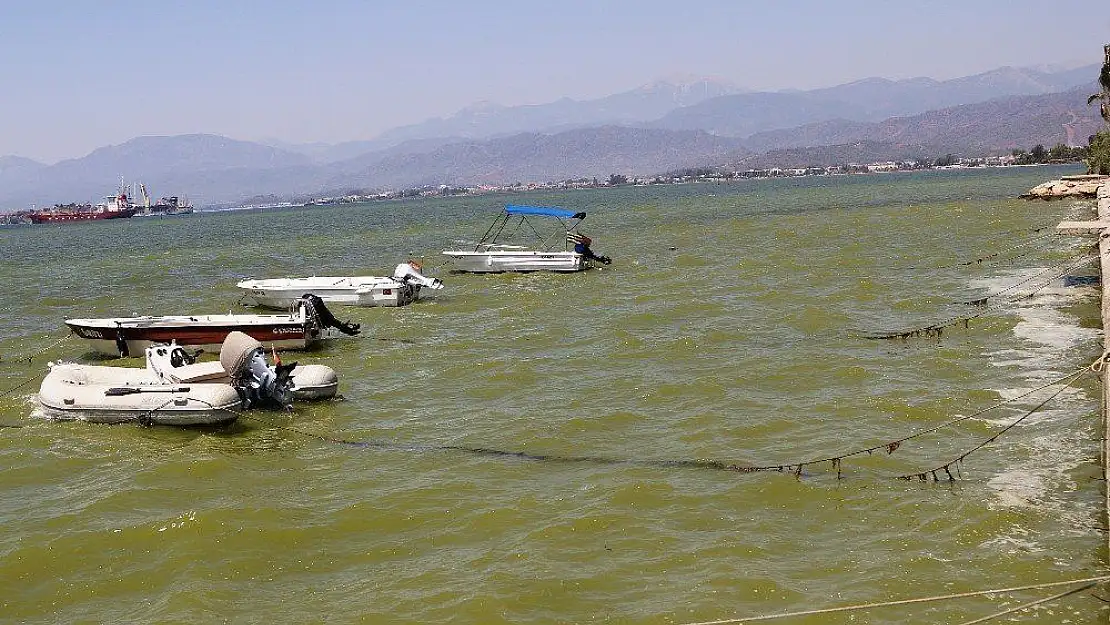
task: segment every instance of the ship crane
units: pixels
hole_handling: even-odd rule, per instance
[[[144,183],[139,183],[140,191],[143,198],[143,203],[145,208],[149,209],[151,205],[150,201],[150,197],[148,193]]]

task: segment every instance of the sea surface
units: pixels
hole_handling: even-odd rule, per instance
[[[0,229],[0,426],[0,455],[0,623],[691,623],[1059,582],[1109,573],[1100,463],[1099,385],[1091,373],[1074,376],[1101,354],[1098,286],[1065,287],[1064,276],[1094,276],[1090,239],[1053,235],[1058,220],[1090,217],[1094,201],[1025,202],[1017,194],[1076,168],[1037,167],[656,186],[246,211]],[[99,360],[61,324],[68,317],[246,312],[234,283],[249,276],[386,275],[407,258],[419,258],[447,287],[406,308],[334,308],[334,313],[362,324],[364,335],[282,358],[331,366],[340,374],[342,400],[299,404],[292,413],[251,411],[229,428],[202,430],[46,421],[36,414],[35,392],[50,360],[141,366],[141,360]],[[451,273],[439,252],[474,242],[509,201],[586,210],[584,230],[613,265],[573,275]],[[787,619],[783,623],[960,623],[1068,590],[1051,588]],[[1008,617],[1023,623],[1105,623],[1110,591],[1102,587]],[[875,339],[940,323],[950,323],[941,334]],[[984,308],[963,303],[992,295]]]

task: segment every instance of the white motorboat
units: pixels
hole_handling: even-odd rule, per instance
[[[475,251],[456,250],[443,252],[454,261],[456,271],[480,273],[547,271],[558,272],[577,272],[587,268],[586,261],[581,255],[568,251],[541,252],[527,249],[521,246],[489,245],[482,245]]]
[[[442,253],[452,260],[457,271],[470,272],[529,272],[534,271],[575,272],[585,270],[596,263],[609,264],[609,257],[595,255],[589,248],[590,239],[576,230],[586,213],[553,207],[507,205],[504,211],[489,228],[472,250],[449,250]],[[543,216],[555,218],[559,224],[551,235],[543,236],[529,220],[529,216],[534,217]],[[530,238],[531,245],[509,244],[518,236]],[[517,216],[514,227],[507,232],[508,226]]]
[[[343,335],[358,335],[360,325],[338,321],[318,297],[309,294],[295,300],[291,313],[268,315],[246,314],[151,316],[119,318],[69,319],[64,322],[77,336],[86,340],[96,352],[123,357],[142,354],[152,344],[175,342],[179,345],[211,351],[217,350],[231,331],[240,331],[275,348],[286,349],[308,349],[323,341]]]
[[[254,406],[287,407],[296,399],[319,399],[335,396],[339,379],[332,368],[321,365],[267,365],[262,344],[242,332],[231,332],[222,344],[219,361],[196,363],[182,347],[175,345],[156,345],[146,349],[146,368],[111,367],[68,363],[51,363],[49,372],[41,384],[38,399],[45,417],[56,420],[78,420],[100,423],[133,422],[184,426],[226,423],[236,419],[240,410]]]
[[[410,304],[420,298],[421,288],[440,289],[444,286],[440,280],[421,275],[419,263],[407,262],[398,265],[392,277],[365,276],[349,277],[328,277],[286,278],[241,281],[236,285],[247,292],[247,296],[260,307],[285,309],[304,294],[311,293],[327,303],[355,306],[402,306]]]

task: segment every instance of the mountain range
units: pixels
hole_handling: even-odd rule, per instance
[[[255,195],[287,196],[432,185],[503,184],[619,174],[649,175],[686,167],[723,164],[735,167],[819,165],[822,159],[842,159],[853,154],[877,158],[928,157],[948,153],[978,155],[1058,143],[1083,144],[1102,124],[1097,112],[1086,107],[1086,95],[1094,91],[1098,65],[1060,72],[1007,68],[946,81],[923,78],[896,81],[872,78],[830,88],[790,92],[747,92],[718,81],[661,82],[598,99],[509,107],[486,103],[469,107],[451,116],[393,129],[369,141],[303,145],[251,142],[204,134],[138,138],[51,165],[13,156],[0,157],[0,210],[63,202],[85,201],[111,193],[121,175],[143,183],[156,195],[188,195],[197,206],[234,203]]]

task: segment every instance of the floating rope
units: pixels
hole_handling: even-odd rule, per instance
[[[15,386],[1,393],[0,394],[0,398],[3,398],[25,386],[32,381],[36,380],[39,376],[37,374],[26,379]]]
[[[906,271],[928,269],[945,269],[965,267],[976,265],[981,265],[986,262],[997,259],[1008,252],[1026,247],[1038,241],[1046,239],[1055,236],[1055,232],[1047,234],[1031,237],[993,253],[967,261],[963,261],[935,267],[924,267],[918,266],[896,267],[895,270]],[[1032,254],[1035,250],[1031,250],[1015,255],[1011,256],[1006,260],[1011,260]],[[1035,233],[1040,230],[1034,230]]]
[[[883,607],[888,607],[942,601],[1041,589],[1079,584],[1088,584],[1082,587],[1073,589],[1059,595],[1040,600],[1041,603],[1085,590],[1098,583],[1110,580],[1110,575],[1089,578],[1024,586],[967,592],[908,599],[850,605],[838,607],[768,614],[749,617],[687,623],[683,625],[722,625],[784,618],[866,610]],[[1016,609],[1024,609],[1032,606],[1022,606]]]
[[[960,624],[961,625],[974,625],[988,621],[1009,614],[1021,611],[1075,594],[1094,587],[1097,583],[1093,582],[1077,588],[1072,589],[1041,599],[1033,601],[1011,608],[977,619]]]
[[[1098,259],[1098,256],[1085,256],[1080,261],[1068,264],[1061,270],[1059,266],[1055,267],[1058,271],[1046,281],[1040,284],[1028,293],[1012,297],[1001,302],[984,308],[974,314],[950,317],[926,326],[905,330],[864,334],[866,333],[852,333],[853,336],[868,339],[906,339],[916,337],[942,337],[944,329],[962,324],[967,329],[970,321],[1001,308],[1006,304],[1030,298],[1043,289],[1054,283],[1059,278],[1076,268]],[[974,300],[968,304],[976,304],[985,303],[985,300]]]
[[[802,467],[826,463],[830,463],[837,472],[837,478],[841,479],[841,466],[844,459],[865,454],[870,455],[883,449],[889,456],[899,449],[904,442],[944,429],[961,422],[980,417],[984,414],[1063,382],[1067,382],[1065,386],[1051,396],[1049,401],[1069,386],[1082,375],[1090,371],[1097,371],[1096,366],[1101,366],[1110,356],[1110,351],[1092,364],[1007,400],[1002,401],[971,414],[954,418],[942,424],[914,432],[909,435],[866,448],[852,451],[836,456],[810,460],[797,464],[797,474],[800,475]],[[1040,409],[1048,400],[1045,400],[1028,414]],[[908,479],[904,476],[898,476],[899,479]],[[1003,432],[999,432],[995,437],[1001,436]],[[943,470],[942,466],[935,470]],[[973,450],[964,455],[970,455]]]
[[[289,426],[267,422],[254,416],[228,408],[216,406],[204,400],[193,397],[189,399],[243,419],[263,424],[304,437],[329,443],[364,449],[375,449],[422,453],[433,452],[460,452],[474,455],[542,462],[577,464],[586,463],[605,466],[624,465],[670,468],[704,469],[740,473],[772,472],[791,473],[800,480],[806,467],[829,463],[836,470],[838,479],[842,479],[842,461],[847,458],[884,450],[891,455],[905,442],[979,416],[987,412],[1024,398],[1062,382],[1067,384],[1025,415],[1023,419],[1034,413],[1072,384],[1081,375],[1089,371],[1100,371],[1110,360],[1108,351],[1092,364],[1031,390],[966,416],[958,417],[936,426],[917,431],[898,439],[833,456],[796,462],[761,465],[743,465],[715,459],[664,459],[618,458],[599,456],[571,456],[507,450],[485,447],[462,445],[405,444],[371,439],[365,440],[352,440],[308,432]],[[943,471],[1016,426],[1017,421],[956,460],[930,471],[936,480],[936,471]],[[130,420],[145,425],[153,425],[152,415],[174,401],[169,401]],[[925,472],[897,478],[908,479],[925,476]],[[949,472],[948,479],[956,479]]]
[[[431,452],[457,452],[508,459],[571,464],[621,465],[644,466],[660,468],[679,468],[702,469],[742,473],[771,472],[790,473],[800,480],[806,467],[829,463],[836,472],[839,480],[842,476],[842,461],[847,458],[884,451],[892,455],[905,442],[974,418],[1063,382],[1069,385],[1086,372],[1100,370],[1104,363],[1110,361],[1110,351],[1090,365],[1031,390],[971,414],[955,418],[939,425],[914,432],[904,437],[833,456],[796,462],[761,465],[744,465],[713,459],[653,459],[617,458],[598,456],[570,456],[507,450],[479,446],[406,444],[371,439],[365,440],[353,440],[312,433],[288,426],[278,425],[273,427],[305,437],[329,443],[358,448],[424,453]],[[273,426],[251,415],[234,413],[245,419]],[[1027,414],[1031,414],[1065,389],[1066,385]],[[1013,425],[991,437],[995,440]],[[965,453],[961,459],[973,452]],[[897,478],[906,479],[904,475]]]
[[[1057,219],[1049,222],[1045,222],[1038,226],[1017,228],[1015,229],[998,232],[997,234],[1002,235],[1021,233],[1037,233],[1045,230],[1049,228],[1054,228],[1059,222]]]
[[[49,345],[25,357],[20,356],[15,359],[17,361],[21,361],[25,360],[28,364],[32,362],[33,359],[43,354],[57,346],[72,338],[73,334],[67,332],[67,334]]]
[[[1086,255],[1079,255],[1069,259],[1063,263],[1044,269],[997,292],[978,299],[960,302],[965,305],[978,306],[986,305],[987,300],[996,298],[1053,271],[1059,271],[1062,266],[1068,271],[1083,265],[1097,257],[1090,257]]]
[[[0,399],[4,398],[29,384],[29,383],[38,379],[40,375],[36,374],[24,380],[15,386],[0,393]],[[14,424],[0,424],[0,429],[4,428],[11,429],[17,429],[25,426]]]
[[[1038,411],[1049,402],[1071,386],[1082,372],[1082,371],[1031,410],[1007,426],[956,458],[938,467],[919,473],[898,476],[898,479],[907,480],[916,478],[926,482],[930,473],[934,482],[939,482],[938,471],[942,471],[946,474],[949,481],[956,481],[950,469],[955,468],[959,474],[959,465],[970,455],[996,440],[1003,434],[1015,427],[1027,418]],[[1107,355],[1090,366],[1087,370],[1096,371],[1101,369],[1102,364],[1106,362]]]

